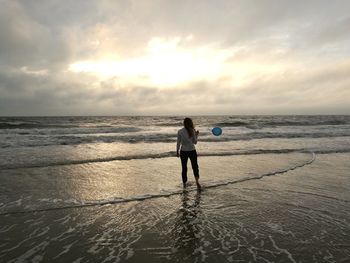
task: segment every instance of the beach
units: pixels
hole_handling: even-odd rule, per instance
[[[350,116],[202,116],[193,118],[200,133],[197,147],[202,191],[197,191],[190,165],[188,170],[189,186],[184,189],[182,185],[180,160],[175,156],[177,130],[181,128],[183,117],[110,117],[0,118],[0,240],[0,262],[233,262],[348,262],[350,258]],[[216,126],[223,128],[223,134],[218,137],[211,135],[211,128]]]

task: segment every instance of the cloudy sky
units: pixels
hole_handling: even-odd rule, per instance
[[[56,0],[0,0],[0,116],[22,115],[145,115],[250,114],[350,114],[350,1],[326,0],[224,0],[79,0],[70,1]]]

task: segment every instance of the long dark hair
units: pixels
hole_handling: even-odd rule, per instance
[[[184,122],[184,127],[185,127],[189,135],[189,137],[193,137],[194,135],[194,130],[195,128],[193,122],[191,118],[185,118],[183,124]]]

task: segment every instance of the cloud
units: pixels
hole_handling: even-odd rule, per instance
[[[185,114],[190,111],[196,114],[216,114],[349,113],[350,60],[349,1],[312,0],[300,2],[290,0],[232,1],[160,1],[138,1],[80,0],[63,3],[57,0],[47,1],[26,1],[3,0],[0,15],[0,115],[74,115]],[[184,74],[184,82],[168,81],[168,85],[150,81],[150,74],[137,74],[127,81],[118,73],[102,78],[92,72],[69,72],[70,65],[82,61],[116,61],[125,68],[125,61],[146,61],[144,68],[149,69],[149,52],[149,45],[153,39],[162,40],[164,45],[175,39],[177,51],[203,58],[189,70],[185,70],[189,63],[174,67],[174,76]],[[213,65],[206,52],[197,52],[204,46],[217,55],[226,54],[220,64],[220,69],[212,74],[208,71],[198,73],[195,78],[185,74],[202,64]],[[153,70],[153,75],[169,79],[162,63],[161,70]]]
[[[263,109],[266,114],[279,114],[294,113],[301,114],[305,111],[309,113],[340,113],[344,110],[349,110],[348,99],[350,95],[348,73],[350,69],[350,60],[340,64],[326,66],[307,72],[289,72],[283,75],[276,77],[258,79],[243,87],[232,87],[228,81],[224,79],[218,82],[199,81],[179,87],[164,89],[148,86],[121,86],[117,78],[101,81],[88,76],[77,78],[68,83],[59,81],[63,76],[54,79],[39,75],[30,75],[23,73],[13,73],[7,76],[1,75],[0,85],[7,88],[1,90],[0,103],[2,112],[6,112],[10,107],[12,113],[18,113],[26,109],[39,116],[44,112],[51,114],[67,115],[71,112],[77,112],[83,115],[106,114],[141,115],[164,114],[168,115],[192,113],[197,114],[223,114],[231,111],[237,114],[258,114]],[[74,73],[68,73],[73,80]]]
[[[39,68],[56,67],[68,57],[68,46],[63,40],[60,35],[53,32],[47,27],[39,23],[28,14],[26,10],[17,1],[2,1],[2,7],[0,11],[0,36],[1,40],[0,49],[0,56],[1,58],[0,65],[10,67],[20,67],[27,66],[33,68]]]

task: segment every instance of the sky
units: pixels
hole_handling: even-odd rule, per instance
[[[303,114],[350,114],[350,0],[307,0],[303,1],[287,0],[98,0],[76,0],[72,1],[52,0],[0,0],[0,116],[130,115],[178,115]]]

